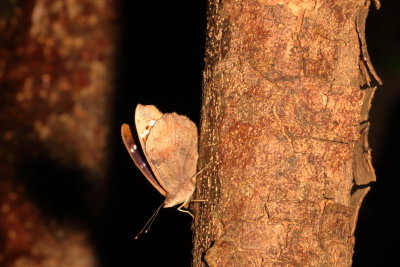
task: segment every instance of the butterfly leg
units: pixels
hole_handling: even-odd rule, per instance
[[[176,209],[179,211],[184,213],[188,213],[194,220],[194,218],[193,214],[189,211],[182,208],[187,208],[189,203],[191,203],[189,202],[191,201],[189,197],[185,202],[181,203],[183,204],[181,205]]]
[[[194,218],[193,214],[189,211],[187,210],[190,202],[191,200],[191,198],[188,198],[183,204],[179,206],[177,210],[181,212],[188,213],[194,220]],[[211,162],[210,162],[194,175],[190,179],[195,181],[195,177],[198,175],[209,166]],[[207,200],[193,200],[191,201],[198,202],[207,202]],[[183,209],[184,208],[186,209]]]
[[[210,161],[209,163],[208,163],[200,170],[190,178],[195,184],[195,178],[208,167],[211,163]]]

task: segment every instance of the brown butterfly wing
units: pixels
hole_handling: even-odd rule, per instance
[[[135,123],[138,136],[142,149],[145,155],[146,159],[156,178],[160,181],[160,175],[158,171],[147,154],[146,150],[147,140],[149,134],[156,121],[160,119],[164,114],[158,110],[154,105],[144,105],[138,104],[135,111]]]
[[[148,167],[148,166],[141,156],[138,150],[138,148],[134,141],[129,125],[125,124],[123,124],[121,128],[121,133],[122,139],[125,145],[125,146],[134,162],[137,167],[143,174],[152,185],[164,196],[166,196],[166,192],[159,184],[156,179],[153,175]]]
[[[138,104],[135,111],[135,124],[140,143],[144,151],[145,151],[145,143],[148,136],[148,131],[152,128],[151,121],[156,121],[162,117],[163,113],[158,110],[154,105],[144,105]]]
[[[194,189],[194,185],[190,179],[196,174],[198,155],[198,138],[197,127],[189,118],[173,113],[168,113],[158,120],[152,128],[147,139],[146,146],[146,153],[159,172],[160,177],[156,177],[161,185],[167,192],[167,194],[175,195],[180,189],[189,187]]]

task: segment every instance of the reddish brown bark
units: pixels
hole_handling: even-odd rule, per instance
[[[196,199],[206,199],[210,201],[194,205],[194,266],[253,266],[350,266],[354,244],[354,232],[359,208],[363,198],[369,189],[368,184],[375,179],[367,141],[369,108],[376,87],[371,85],[373,79],[380,83],[379,77],[375,74],[366,49],[364,28],[370,2],[364,0],[342,1],[234,1],[210,1],[208,13],[208,37],[204,83],[201,134],[201,157],[203,165],[210,160],[213,165],[198,180]]]
[[[0,229],[0,266],[94,266],[93,250],[88,244],[86,233],[67,225],[60,224],[50,216],[44,216],[43,211],[32,199],[24,183],[40,181],[46,176],[49,182],[61,179],[60,175],[65,175],[64,179],[76,179],[76,175],[68,175],[68,170],[82,170],[79,178],[92,179],[101,179],[107,167],[104,152],[107,134],[108,115],[107,110],[111,76],[108,67],[111,61],[111,52],[114,31],[110,26],[115,17],[112,1],[88,0],[80,1],[42,0],[30,1],[5,1],[1,3],[0,33],[0,85],[1,89],[0,126],[0,198],[1,204]],[[64,188],[52,188],[45,183],[52,195],[57,189],[66,194],[71,201],[77,196],[71,192],[64,192]],[[31,162],[42,162],[40,167]],[[59,170],[52,173],[48,170],[55,168]]]

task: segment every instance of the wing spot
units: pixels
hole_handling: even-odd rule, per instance
[[[149,123],[151,125],[149,126],[154,126],[156,122],[156,120],[151,119]]]
[[[132,153],[136,152],[134,151],[137,150],[137,146],[135,145],[134,145],[133,146],[130,150],[131,154]]]
[[[143,139],[147,136],[145,135],[147,134],[143,133],[140,135],[141,139]]]

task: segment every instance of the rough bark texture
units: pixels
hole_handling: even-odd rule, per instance
[[[6,1],[0,2],[0,115],[0,266],[94,266],[95,260],[86,233],[68,224],[61,224],[53,215],[65,212],[58,202],[77,204],[68,211],[75,212],[85,205],[76,193],[67,187],[76,181],[83,184],[90,179],[102,179],[107,168],[104,152],[108,128],[108,98],[112,73],[107,71],[111,61],[112,42],[114,33],[110,26],[115,16],[111,3],[101,0],[66,1],[56,0]],[[39,192],[34,192],[26,184],[34,185]],[[55,208],[50,211],[42,206]]]
[[[193,266],[303,266],[351,266],[354,236],[359,207],[369,189],[368,184],[375,179],[368,146],[368,113],[375,88],[371,81],[381,83],[374,71],[367,52],[364,34],[365,22],[370,4],[368,0],[332,1],[284,1],[268,0],[262,1],[210,0],[209,5],[201,132],[201,163],[213,162],[198,179],[196,199],[208,199],[195,205]]]

